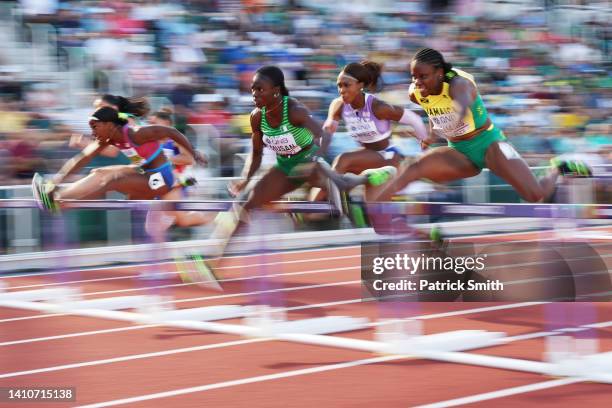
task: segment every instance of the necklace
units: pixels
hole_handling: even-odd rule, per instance
[[[283,101],[281,98],[281,100],[278,105],[277,105],[271,109],[267,109],[266,107],[266,114],[267,114],[276,110],[281,106],[283,105]]]

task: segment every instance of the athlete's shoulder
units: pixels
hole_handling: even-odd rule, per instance
[[[251,127],[253,131],[258,130],[261,128],[262,115],[262,109],[257,107],[251,111],[250,116],[250,121]]]
[[[328,111],[328,118],[330,118],[334,120],[338,120],[341,118],[343,106],[344,106],[344,103],[341,97],[337,97],[330,103]]]
[[[336,97],[336,98],[332,100],[330,104],[330,108],[334,109],[338,109],[344,105],[344,103],[342,99],[342,97]]]
[[[251,120],[256,119],[261,119],[262,113],[262,109],[258,107],[256,107],[250,112],[250,116]]]
[[[305,116],[310,116],[310,110],[302,103],[298,100],[292,97],[288,97],[288,114],[290,122],[294,124],[301,121]]]
[[[297,109],[301,109],[306,108],[304,104],[302,103],[297,99],[295,97],[287,96],[287,101],[288,107],[290,110]]]
[[[419,104],[418,99],[420,98],[418,98],[416,86],[414,82],[412,82],[409,87],[408,92],[410,100],[415,103]]]
[[[460,69],[456,68],[451,68],[453,69],[446,74],[446,79],[451,86],[454,83],[461,83],[465,81],[470,83],[476,87],[476,84],[474,76]]]

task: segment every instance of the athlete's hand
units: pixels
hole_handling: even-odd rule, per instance
[[[435,143],[439,140],[443,138],[438,132],[436,129],[432,129],[432,132],[428,134],[428,136],[425,140],[420,140],[421,150],[425,150],[430,147],[430,145]]]
[[[194,160],[195,158],[196,163],[204,167],[205,167],[208,165],[208,161],[205,155],[200,152],[196,150],[195,153]]]
[[[228,189],[228,190],[233,197],[235,197],[239,195],[246,187],[249,181],[250,180],[244,179],[239,181],[235,182],[229,184]]]
[[[74,133],[70,135],[69,146],[70,148],[81,149],[82,149],[88,145],[92,140],[93,139],[88,138],[82,134],[78,133]]]

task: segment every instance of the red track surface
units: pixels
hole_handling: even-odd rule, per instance
[[[35,406],[77,406],[203,386],[196,391],[133,402],[128,406],[220,407],[407,407],[481,394],[508,388],[555,380],[541,375],[424,360],[399,358],[348,367],[337,366],[342,363],[382,357],[363,352],[217,334],[157,326],[141,326],[108,320],[60,315],[46,316],[30,311],[0,308],[0,387],[31,386],[61,386],[77,388],[77,403],[40,403]],[[265,298],[286,304],[289,319],[329,315],[361,316],[376,320],[381,313],[374,303],[360,303],[359,247],[350,247],[228,259],[223,278],[242,278],[258,274],[280,275],[268,280]],[[63,275],[60,280],[56,275],[32,275],[1,279],[14,290],[37,289],[55,284],[79,286],[87,298],[154,293],[174,296],[180,309],[219,304],[247,304],[254,299],[242,293],[262,290],[260,279],[230,281],[224,294],[206,291],[192,285],[179,285],[178,279],[166,282],[166,287],[148,288],[133,277],[141,268],[131,267],[80,271]],[[510,336],[547,330],[544,323],[545,304],[499,310],[469,311],[499,304],[467,303],[424,303],[410,313],[429,316],[423,320],[426,334],[462,329],[482,329],[505,332]],[[612,385],[578,383],[478,402],[474,406],[568,406],[609,407]],[[536,360],[541,360],[544,347],[543,337],[475,351],[484,354]],[[612,326],[597,330],[601,351],[612,351]],[[612,303],[593,303],[599,321],[612,321]],[[339,335],[372,340],[373,328]],[[26,340],[102,330],[106,332],[36,341]],[[317,372],[300,371],[326,366],[330,370]],[[444,317],[433,314],[452,311],[463,312]],[[32,404],[1,404],[9,407],[32,406]],[[160,355],[142,355],[156,352]]]

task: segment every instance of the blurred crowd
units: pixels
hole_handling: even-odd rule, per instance
[[[609,50],[612,43],[607,2],[553,1],[536,2],[468,0],[444,1],[359,0],[330,2],[313,0],[198,0],[171,2],[156,0],[100,1],[23,0],[2,2],[2,30],[15,30],[12,48],[8,41],[0,49],[0,184],[25,184],[35,171],[54,172],[75,150],[68,145],[72,134],[86,132],[87,114],[95,97],[105,93],[151,97],[154,107],[172,106],[177,128],[196,140],[201,124],[212,125],[216,131],[206,135],[218,139],[207,144],[215,147],[221,176],[234,175],[236,154],[249,151],[250,82],[254,71],[264,63],[282,66],[291,93],[309,106],[315,116],[324,120],[329,102],[336,96],[335,79],[343,64],[367,58],[384,64],[382,98],[397,104],[411,106],[407,96],[410,58],[419,47],[428,46],[442,51],[448,61],[474,75],[491,116],[520,151],[535,165],[552,155],[567,153],[597,154],[603,161],[612,162],[612,82]],[[28,46],[51,54],[48,74],[39,60],[14,59],[14,50]],[[410,137],[411,129],[397,129],[398,143],[407,155],[419,153],[418,144]],[[332,155],[355,146],[341,131],[333,142]],[[41,48],[35,27],[43,27],[49,35],[50,48]],[[80,75],[85,80],[80,82],[67,79]]]

